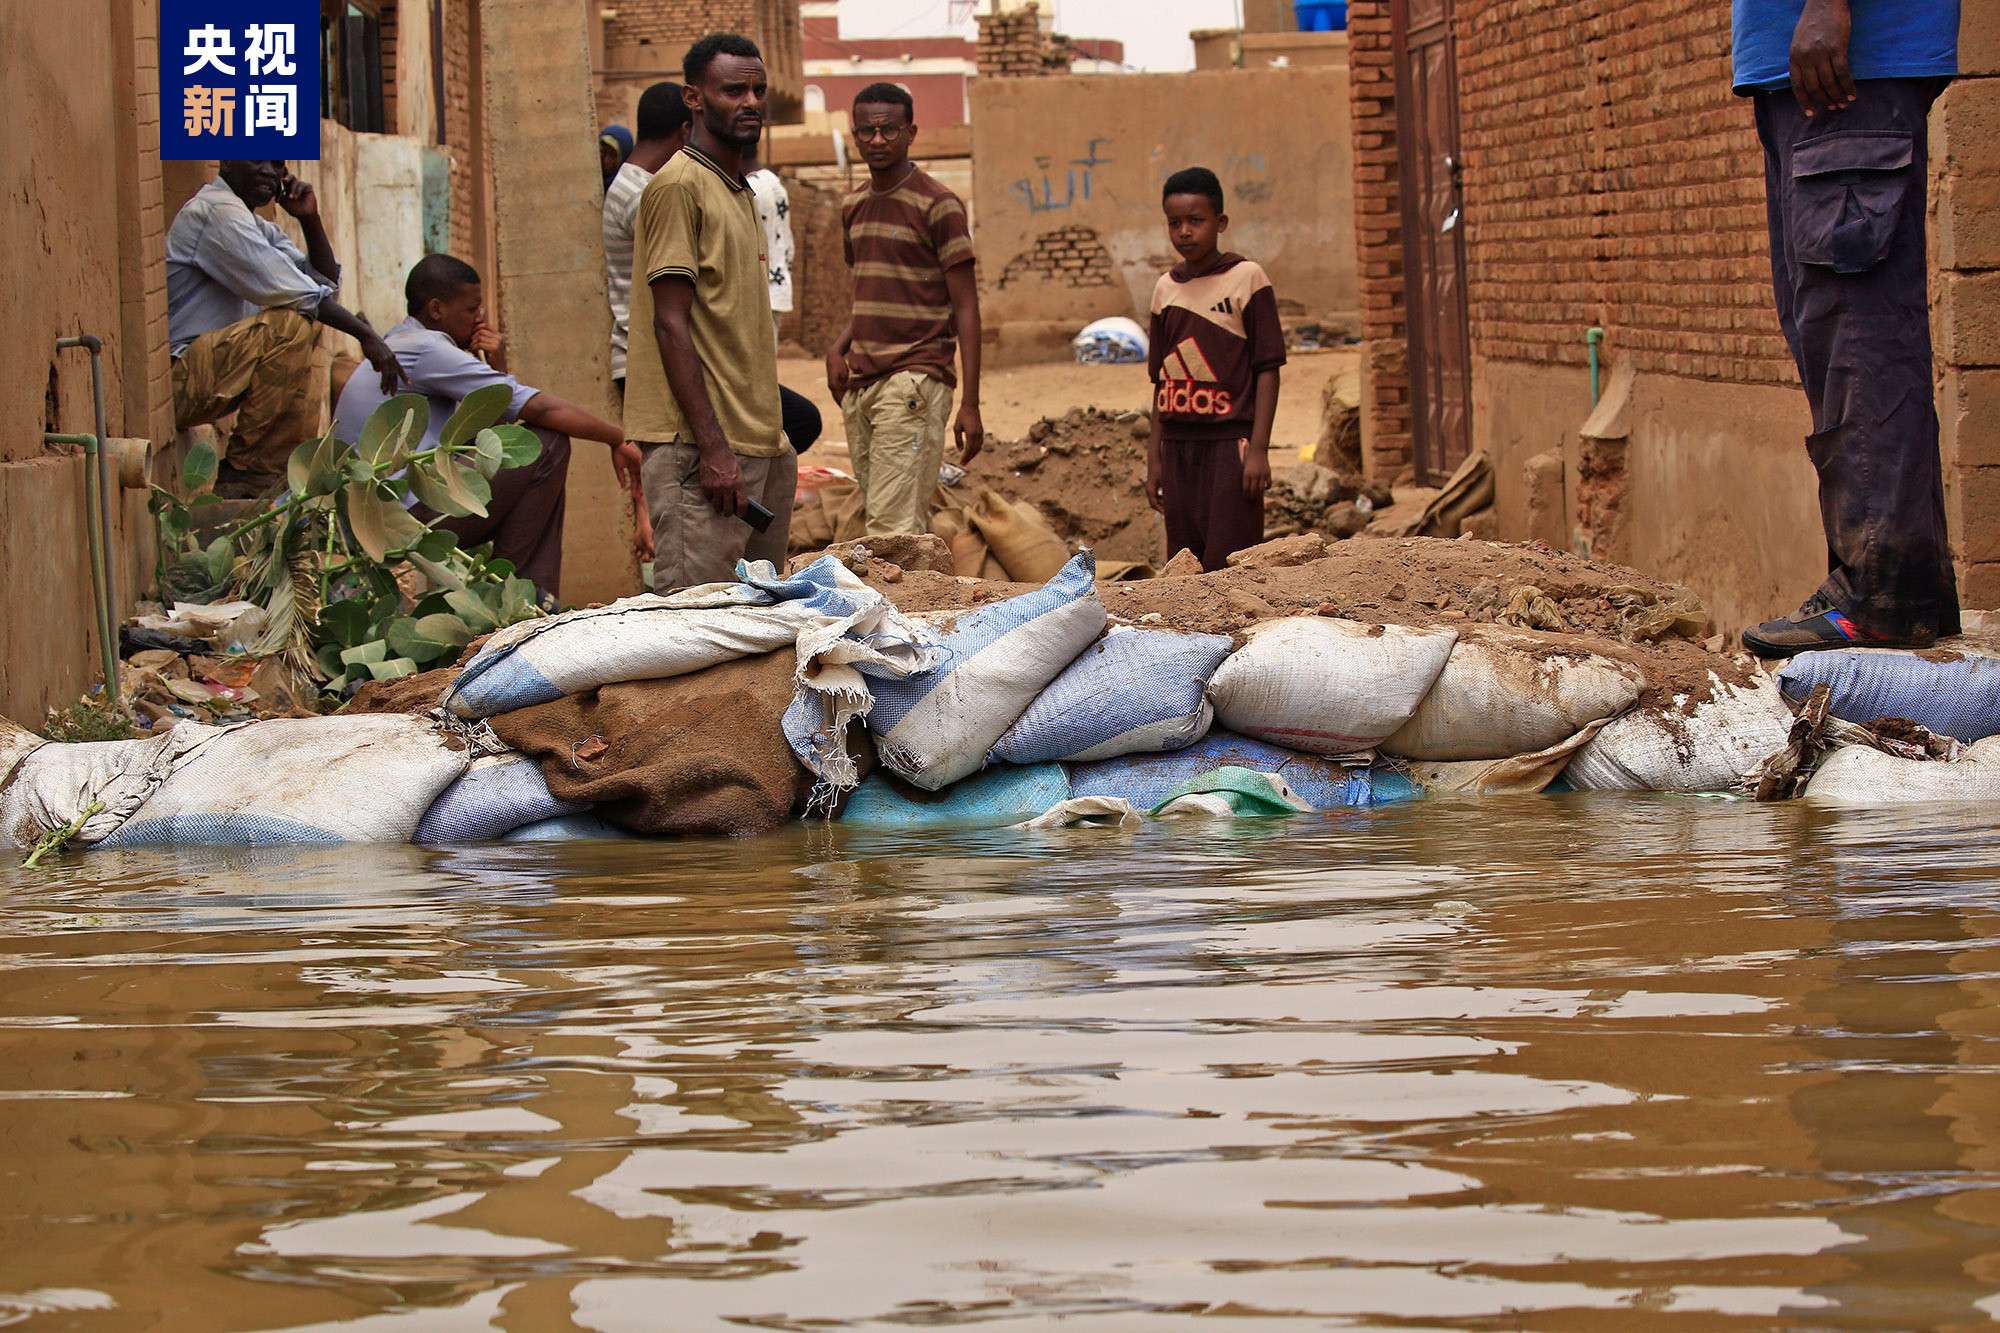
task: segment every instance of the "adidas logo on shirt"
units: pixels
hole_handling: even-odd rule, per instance
[[[1236,313],[1233,298],[1227,297],[1210,307],[1211,311],[1227,315]]]
[[[1183,339],[1164,359],[1155,405],[1156,411],[1188,415],[1227,417],[1234,409],[1234,397],[1228,390],[1211,386],[1216,383],[1215,372],[1192,336]],[[1217,308],[1230,303],[1227,297]]]

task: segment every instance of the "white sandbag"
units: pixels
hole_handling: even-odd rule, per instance
[[[1108,826],[1126,830],[1135,829],[1143,823],[1142,815],[1129,802],[1113,797],[1079,797],[1062,801],[1032,819],[1012,825],[1013,829],[1027,831],[1047,831],[1072,828]]]
[[[1786,746],[1793,718],[1774,681],[1761,675],[1750,685],[1732,686],[1711,674],[1712,698],[1689,709],[1684,696],[1665,706],[1638,709],[1612,721],[1572,760],[1564,776],[1573,789],[1678,792],[1718,792],[1733,789],[1768,757]]]
[[[435,721],[411,715],[385,714],[268,720],[219,729],[183,722],[167,735],[172,739],[192,730],[194,746],[176,758],[148,796],[99,846],[260,845],[357,842],[408,843],[438,795],[465,772],[471,756],[465,739]]]
[[[1363,754],[1375,748],[1406,723],[1442,672],[1458,636],[1454,630],[1383,626],[1318,616],[1299,616],[1264,623],[1251,630],[1249,642],[1225,661],[1211,681],[1210,692],[1220,723],[1230,730],[1294,749],[1328,755]]]
[[[624,681],[666,678],[792,645],[819,617],[802,601],[760,605],[761,595],[745,584],[709,584],[662,596],[648,594],[621,599],[606,606],[521,622],[495,632],[456,679],[442,703],[451,711],[467,719],[487,717]]]
[[[0,770],[0,844],[23,848],[31,847],[46,835],[69,826],[95,804],[102,807],[82,823],[70,843],[85,847],[113,834],[155,792],[179,764],[229,730],[184,722],[157,736],[125,741],[76,743],[36,742],[26,747],[20,732],[10,734],[11,774]]]
[[[1463,629],[1439,677],[1407,723],[1380,746],[1386,754],[1422,761],[1493,760],[1542,751],[1581,731],[1587,724],[1622,713],[1636,703],[1645,685],[1639,669],[1588,651],[1573,641],[1497,626],[1471,625]]]
[[[1959,802],[1991,803],[2000,799],[2000,737],[1991,737],[1969,746],[1957,761],[1903,760],[1867,746],[1850,746],[1829,754],[1807,785],[1803,799],[1820,805],[1870,808],[1900,804]]]
[[[999,740],[989,758],[1018,765],[1049,761],[1088,762],[1137,753],[1165,752],[1190,746],[1208,733],[1214,714],[1205,692],[1209,679],[1233,647],[1228,636],[1113,627],[1055,678]]]
[[[1045,688],[1103,631],[1106,616],[1094,585],[1094,559],[1085,551],[1074,557],[1043,588],[960,615],[949,629],[937,635],[938,663],[931,670],[902,679],[871,680],[874,702],[868,718],[882,766],[920,788],[936,791],[981,769],[991,748]]]
[[[528,824],[587,811],[589,804],[557,800],[550,792],[539,762],[512,750],[475,759],[464,774],[441,793],[423,817],[412,840],[419,845],[460,845],[494,840]]]

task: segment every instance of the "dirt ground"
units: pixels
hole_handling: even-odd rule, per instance
[[[1082,365],[1070,361],[986,369],[982,377],[982,416],[990,440],[1020,440],[1036,419],[1058,416],[1073,407],[1094,406],[1110,411],[1143,410],[1149,403],[1149,385],[1144,364]],[[1316,441],[1320,427],[1321,397],[1328,379],[1359,368],[1359,354],[1353,347],[1294,353],[1282,372],[1280,401],[1272,438],[1274,465],[1296,461],[1298,448]],[[812,399],[825,420],[824,444],[844,446],[809,460],[845,467],[832,456],[844,450],[845,428],[825,384],[822,361],[793,355],[779,360],[780,383]]]

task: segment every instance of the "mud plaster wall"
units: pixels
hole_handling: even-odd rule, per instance
[[[1628,405],[1619,422],[1623,440],[1594,442],[1588,467],[1578,429],[1590,412],[1588,378],[1571,368],[1477,359],[1473,375],[1475,447],[1486,450],[1495,468],[1497,525],[1502,540],[1533,540],[1625,563],[1693,588],[1723,628],[1739,628],[1799,602],[1826,574],[1814,473],[1799,443],[1810,426],[1802,393],[1788,387],[1726,383],[1640,371],[1632,374]],[[1527,465],[1538,454],[1561,459],[1552,486],[1536,484]]]
[[[984,320],[1002,346],[1021,338],[1055,351],[1087,321],[1111,314],[1145,318],[1156,277],[1177,260],[1165,238],[1158,191],[1168,174],[1189,164],[1210,166],[1222,179],[1232,225],[1225,244],[1259,261],[1270,274],[1285,313],[1352,320],[1358,305],[1351,192],[1352,150],[1346,69],[1326,69],[976,80],[972,86],[973,210]]]

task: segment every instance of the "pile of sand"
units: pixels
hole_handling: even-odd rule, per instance
[[[991,486],[1012,500],[1033,504],[1072,548],[1087,544],[1101,561],[1161,562],[1166,548],[1162,518],[1149,506],[1144,489],[1149,418],[1142,411],[1113,412],[1086,406],[1035,423],[1021,441],[991,441],[971,465],[961,487]]]
[[[1654,580],[1626,567],[1582,559],[1542,545],[1413,538],[1328,543],[1315,535],[1276,540],[1241,554],[1233,567],[1211,574],[1164,575],[1146,581],[1100,584],[1098,591],[1111,615],[1121,621],[1180,630],[1238,635],[1261,621],[1296,614],[1321,614],[1368,622],[1426,626],[1483,622],[1543,631],[1551,657],[1593,652],[1638,666],[1648,682],[1646,702],[1665,703],[1681,695],[1696,703],[1711,697],[1710,673],[1732,683],[1748,682],[1755,671],[1745,660],[1722,655],[1698,600],[1683,587]],[[905,611],[965,609],[1028,590],[1031,585],[965,579],[873,560],[858,572]]]

